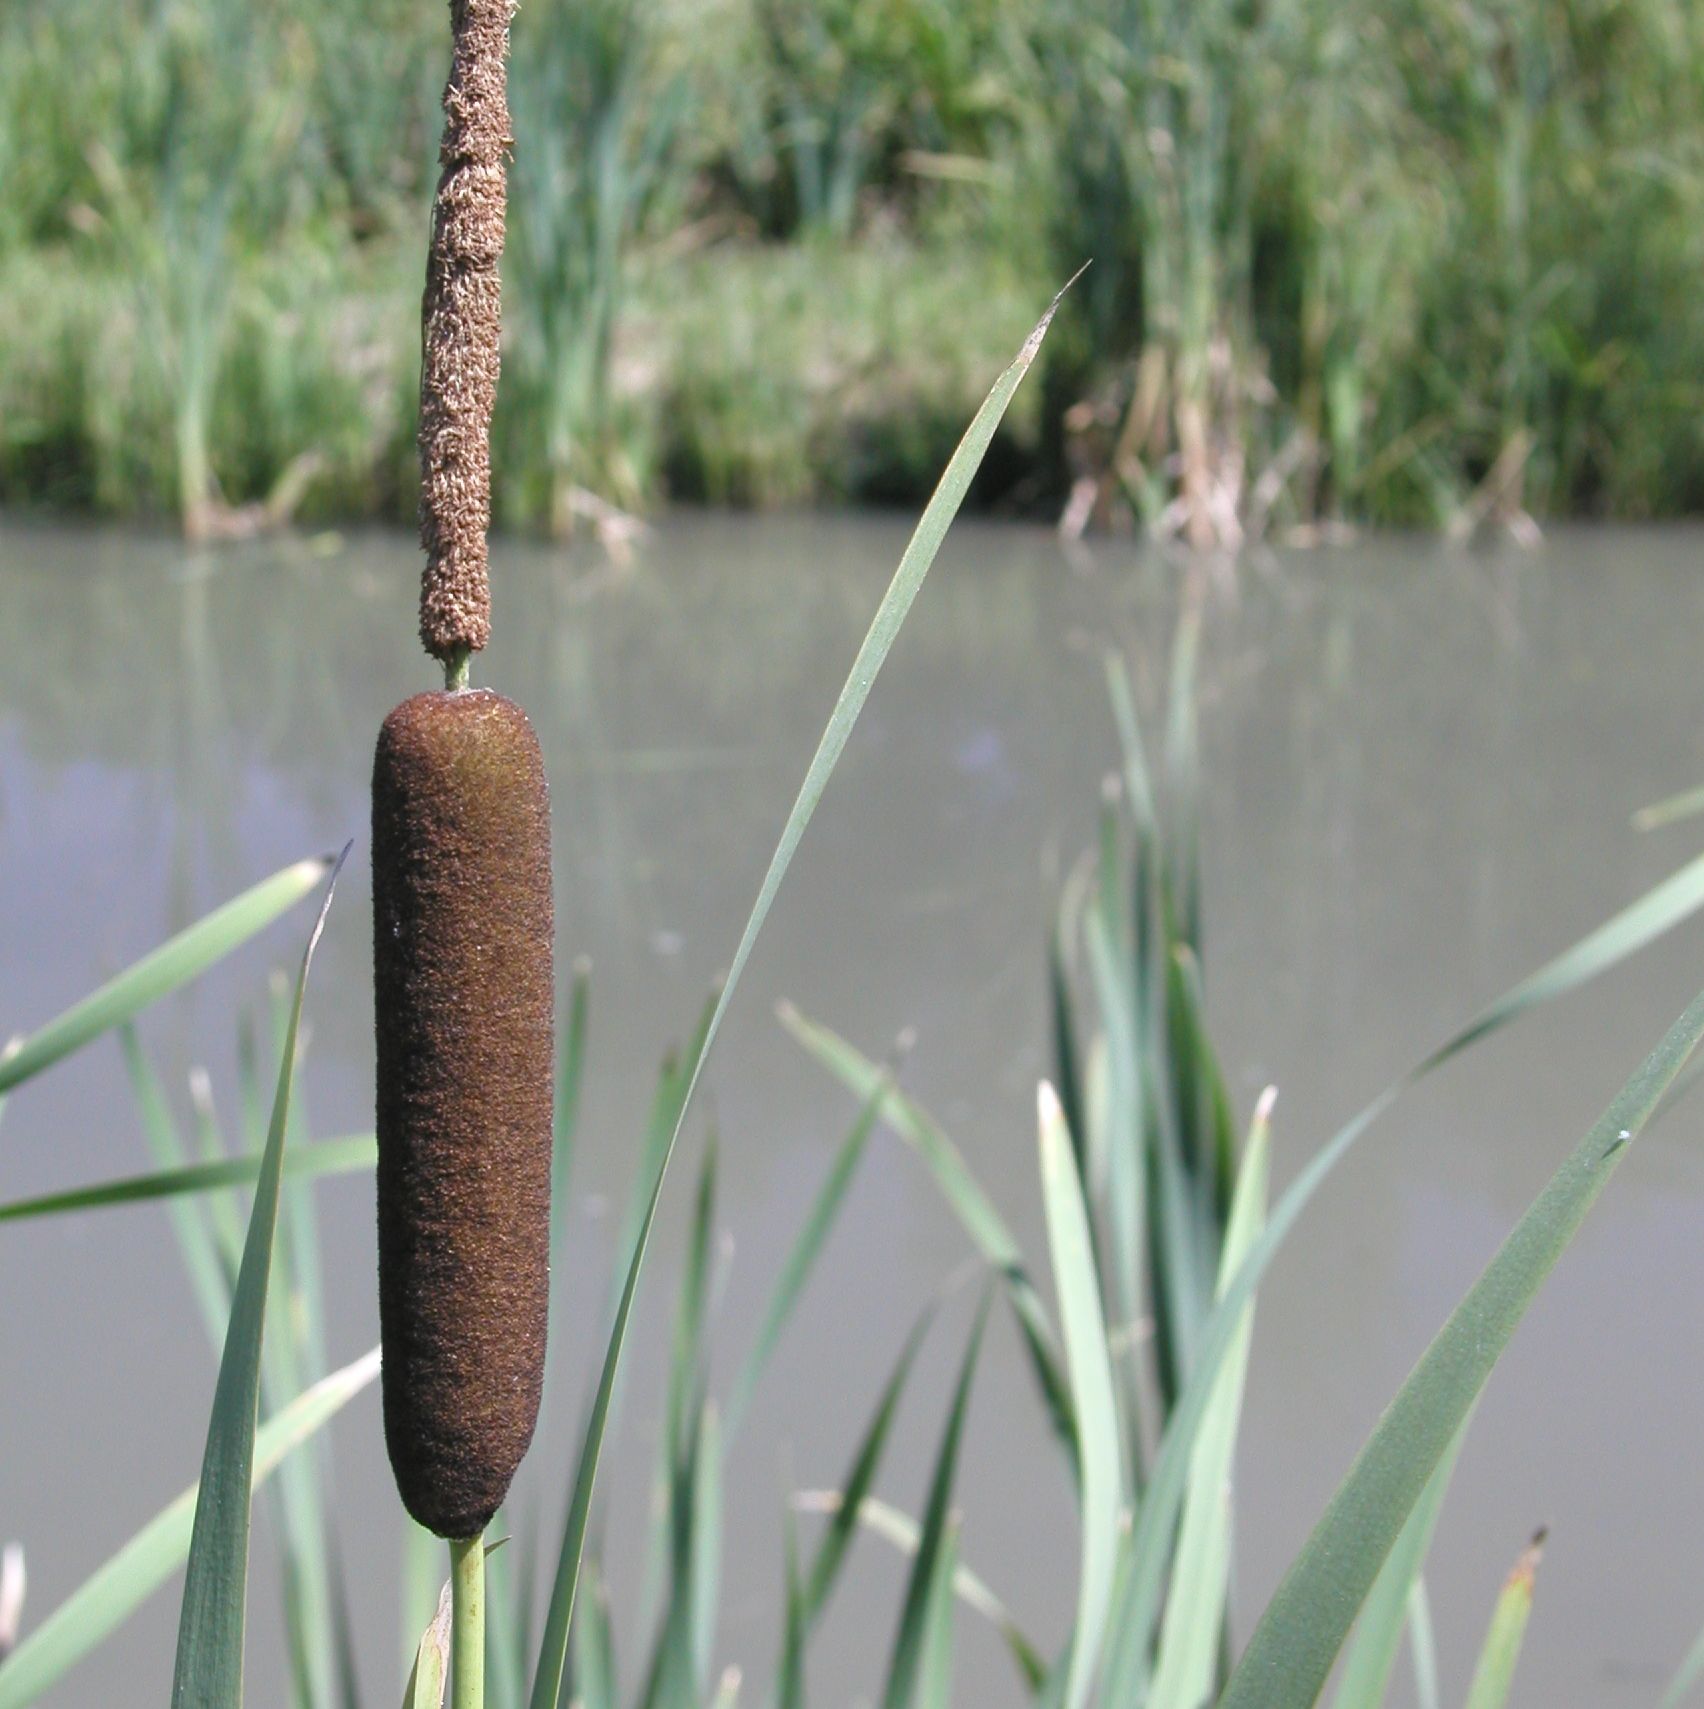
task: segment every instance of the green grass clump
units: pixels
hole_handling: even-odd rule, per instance
[[[672,264],[648,268],[635,309],[635,330],[655,335],[662,399],[653,451],[670,491],[687,500],[757,508],[830,503],[895,504],[911,497],[917,467],[943,465],[981,394],[985,352],[1023,336],[1036,294],[1016,266],[980,264],[959,250],[873,242],[855,246],[826,241],[806,247],[724,244]],[[1040,397],[1021,393],[997,438],[986,480],[1002,486],[1037,450]]]

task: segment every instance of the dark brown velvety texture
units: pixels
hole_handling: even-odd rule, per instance
[[[538,744],[523,710],[494,692],[421,693],[394,709],[381,728],[372,777],[376,1016],[379,1260],[385,1430],[403,1503],[420,1523],[442,1536],[465,1539],[481,1532],[502,1501],[534,1430],[542,1383],[547,1325],[553,1038],[552,913],[548,791]]]

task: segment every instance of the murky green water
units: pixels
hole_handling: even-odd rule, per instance
[[[1564,533],[1536,556],[1475,556],[1401,542],[1249,563],[1210,582],[1204,657],[1209,992],[1241,1110],[1276,1080],[1280,1178],[1449,1025],[1694,851],[1698,826],[1639,837],[1632,810],[1704,778],[1704,533]],[[1118,644],[1154,705],[1183,581],[1179,565],[1119,548],[1071,557],[1044,533],[977,526],[955,533],[879,685],[749,970],[691,1132],[720,1131],[726,1250],[716,1336],[729,1373],[851,1108],[779,1031],[772,1005],[785,996],[875,1052],[912,1027],[906,1082],[948,1125],[1038,1259],[1044,1250],[1034,1177],[1033,1082],[1046,1069],[1042,945],[1057,873],[1085,841],[1114,744],[1098,659]],[[8,526],[0,537],[0,1033],[29,1028],[210,905],[294,857],[357,839],[311,989],[307,1107],[320,1134],[371,1122],[365,782],[375,728],[390,704],[433,679],[412,644],[415,550],[399,537],[274,544],[209,555],[119,534]],[[727,959],[826,711],[904,540],[900,523],[677,520],[627,570],[511,542],[498,547],[496,639],[479,673],[531,709],[554,780],[561,955],[594,962],[590,1063],[569,1294],[587,1309],[558,1319],[566,1371],[582,1371],[655,1066]],[[1643,1139],[1522,1331],[1480,1408],[1430,1573],[1448,1700],[1459,1700],[1497,1583],[1536,1523],[1552,1525],[1519,1700],[1558,1705],[1649,1705],[1704,1614],[1704,1476],[1697,1461],[1697,1371],[1704,1368],[1704,1104]],[[1547,1173],[1704,978],[1704,930],[1696,927],[1445,1074],[1384,1124],[1313,1208],[1263,1296],[1241,1458],[1239,1587],[1245,1630],[1396,1383]],[[3,1230],[0,1254],[0,1535],[25,1539],[36,1619],[196,1472],[214,1368],[163,1212],[144,1208]],[[767,1680],[780,1601],[781,1489],[835,1481],[919,1302],[967,1257],[961,1236],[897,1141],[875,1151],[732,1462],[726,1599],[716,1654]],[[1076,1567],[1070,1501],[1005,1323],[980,1380],[962,1476],[966,1556],[1049,1646],[1064,1634]],[[8,1197],[145,1166],[117,1049],[109,1042],[16,1096],[0,1131],[0,1192]],[[392,1701],[397,1675],[395,1509],[370,1396],[333,1430],[368,1699]],[[205,1063],[223,1114],[235,1114],[234,1016],[297,951],[301,917],[144,1022],[143,1035],[186,1116],[188,1071]],[[902,1570],[868,1543],[813,1653],[818,1701],[850,1704],[877,1691]],[[613,1481],[614,1536],[639,1524],[687,1179],[672,1184]],[[335,1360],[374,1340],[370,1187],[348,1179],[322,1188]],[[66,1705],[164,1700],[177,1607],[168,1591],[49,1699]],[[916,1507],[971,1298],[959,1290],[914,1386],[883,1492]],[[964,1625],[961,1702],[1017,1700],[995,1637]],[[564,1392],[526,1475],[553,1523],[578,1396]],[[284,1701],[270,1566],[254,1596],[252,1701]],[[618,1548],[617,1610],[637,1603],[637,1561]]]

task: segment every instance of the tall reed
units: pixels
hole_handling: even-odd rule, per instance
[[[92,195],[79,211],[88,239],[112,251],[133,291],[143,361],[157,364],[171,411],[175,509],[188,538],[238,532],[289,511],[307,470],[287,465],[276,471],[270,509],[240,514],[225,504],[218,479],[213,417],[240,280],[245,238],[277,216],[290,197],[278,170],[289,154],[300,121],[287,92],[273,77],[262,44],[265,25],[229,0],[181,0],[146,10],[133,45],[136,55],[119,95],[117,135],[89,141],[84,154]]]
[[[1083,0],[1038,24],[1038,67],[1063,112],[1050,159],[1061,194],[1052,207],[1056,259],[1069,249],[1096,262],[1088,297],[1090,338],[1099,361],[1128,359],[1124,382],[1106,402],[1111,447],[1105,470],[1078,481],[1077,509],[1105,508],[1114,484],[1154,529],[1184,534],[1195,545],[1236,542],[1247,452],[1248,310],[1252,264],[1251,75],[1264,53],[1269,18],[1221,0],[1197,7],[1163,0]],[[1076,210],[1086,208],[1106,246],[1086,249]],[[1049,125],[1038,88],[1035,123]]]
[[[656,203],[672,188],[672,160],[681,132],[688,89],[678,78],[659,84],[656,16],[641,0],[546,0],[522,12],[510,92],[518,138],[512,180],[511,296],[518,333],[513,436],[542,435],[544,487],[542,510],[552,533],[565,538],[579,517],[598,515],[598,500],[633,506],[645,496],[648,474],[613,395],[616,332],[628,300],[633,246]]]

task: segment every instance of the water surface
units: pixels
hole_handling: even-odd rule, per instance
[[[1563,532],[1532,556],[1399,542],[1255,560],[1207,579],[1203,677],[1208,998],[1241,1114],[1275,1081],[1280,1183],[1357,1107],[1466,1014],[1693,852],[1697,826],[1638,836],[1633,810],[1704,779],[1704,533]],[[1067,555],[1045,532],[975,524],[955,530],[854,736],[732,1009],[666,1208],[609,1489],[618,1618],[639,1600],[637,1547],[685,1205],[707,1127],[721,1140],[718,1373],[735,1369],[790,1238],[855,1110],[779,1030],[772,1008],[786,997],[876,1054],[910,1031],[904,1080],[952,1132],[1040,1264],[1032,1094],[1047,1065],[1042,950],[1059,874],[1090,836],[1101,777],[1116,758],[1100,656],[1118,646],[1153,710],[1186,577],[1180,563],[1120,546]],[[0,535],[0,1033],[30,1029],[171,931],[285,861],[356,839],[310,991],[305,1103],[321,1135],[371,1125],[365,777],[380,717],[433,676],[413,645],[414,547],[396,536],[278,542],[207,554],[128,534],[9,524]],[[590,1060],[555,1397],[520,1502],[554,1525],[612,1242],[659,1056],[685,1033],[733,945],[818,732],[905,539],[902,522],[677,519],[620,572],[590,554],[499,544],[495,640],[477,673],[531,710],[553,775],[560,955],[593,962]],[[1489,1387],[1444,1516],[1430,1575],[1447,1699],[1460,1699],[1498,1582],[1537,1523],[1552,1526],[1518,1700],[1560,1706],[1651,1704],[1704,1613],[1704,1505],[1694,1372],[1704,1368],[1704,1179],[1697,1104],[1639,1142]],[[1245,1631],[1396,1384],[1549,1172],[1704,979],[1704,929],[1696,927],[1452,1068],[1387,1119],[1318,1199],[1263,1293],[1240,1461],[1238,1597]],[[0,1244],[0,1534],[26,1540],[37,1620],[197,1471],[214,1364],[162,1210],[146,1207],[5,1229]],[[720,1661],[744,1666],[753,1699],[775,1655],[783,1490],[837,1481],[916,1309],[968,1257],[964,1239],[903,1147],[883,1136],[732,1458]],[[978,1385],[961,1480],[965,1555],[1050,1647],[1068,1624],[1077,1550],[1069,1498],[1008,1322],[1000,1319]],[[118,1048],[109,1040],[16,1096],[0,1133],[0,1193],[11,1197],[146,1166]],[[396,1513],[370,1395],[332,1430],[368,1700],[397,1692]],[[265,1005],[269,971],[295,962],[303,914],[143,1021],[142,1037],[186,1122],[190,1070],[205,1065],[221,1115],[234,1118],[236,1014]],[[877,1694],[904,1573],[880,1544],[865,1544],[812,1655],[817,1700],[852,1704]],[[370,1184],[346,1179],[321,1187],[334,1361],[375,1339]],[[66,1705],[165,1700],[176,1610],[168,1590],[48,1699]],[[961,1284],[939,1322],[903,1417],[882,1491],[916,1509],[975,1291]],[[250,1697],[285,1701],[269,1545],[259,1540]],[[998,1641],[968,1618],[961,1627],[961,1702],[1018,1701]],[[629,1619],[621,1632],[629,1681],[642,1644]]]

